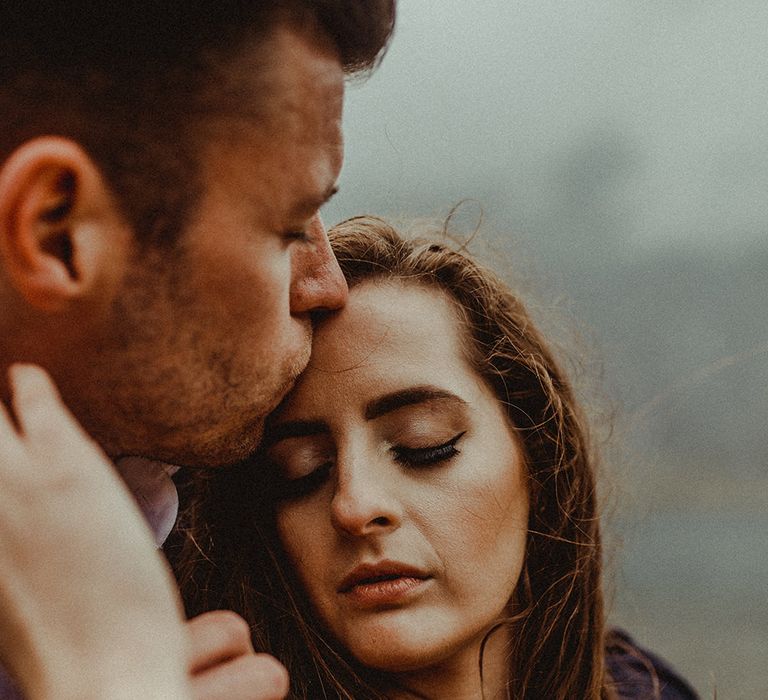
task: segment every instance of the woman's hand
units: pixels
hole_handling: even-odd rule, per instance
[[[252,646],[248,624],[232,611],[220,610],[201,615],[187,622],[187,630],[190,640],[190,671],[194,700],[280,700],[287,694],[289,685],[287,672],[282,665],[269,655],[255,653]]]
[[[79,426],[60,399],[48,375],[38,367],[16,365],[9,371],[13,416],[0,403],[0,657],[30,699],[189,698],[186,645],[178,598],[169,572],[138,509],[107,458]]]

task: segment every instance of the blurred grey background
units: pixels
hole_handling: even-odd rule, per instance
[[[578,373],[604,441],[603,479],[607,485],[608,579],[614,594],[610,618],[672,662],[706,698],[768,698],[768,299],[768,4],[763,1],[479,0],[401,0],[398,26],[391,49],[379,71],[363,85],[349,87],[346,111],[347,151],[340,192],[323,213],[329,223],[363,212],[402,218],[444,217],[459,200],[473,200],[461,207],[454,230],[474,229],[481,208],[484,214],[477,250],[490,250],[496,267],[528,292],[536,313],[583,368]]]

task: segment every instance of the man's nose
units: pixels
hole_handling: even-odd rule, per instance
[[[341,308],[346,302],[348,294],[347,285],[337,261],[331,249],[325,228],[318,213],[312,220],[307,233],[313,240],[304,246],[297,246],[292,261],[292,280],[290,302],[292,314],[303,314],[316,311],[329,311]]]

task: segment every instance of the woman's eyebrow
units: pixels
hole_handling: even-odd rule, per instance
[[[365,410],[365,420],[372,420],[406,406],[433,401],[448,401],[462,406],[466,405],[466,401],[453,393],[433,386],[418,386],[391,393],[378,398],[368,403]]]
[[[267,448],[282,440],[297,437],[303,437],[326,433],[330,432],[327,424],[321,421],[288,421],[269,428],[263,442],[263,447]]]

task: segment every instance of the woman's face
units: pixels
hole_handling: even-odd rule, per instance
[[[412,284],[382,282],[364,283],[352,290],[347,308],[322,323],[316,332],[310,365],[270,425],[268,455],[275,466],[282,496],[277,508],[277,526],[282,543],[320,619],[353,656],[370,667],[397,672],[413,671],[468,657],[476,670],[479,646],[492,623],[504,615],[523,564],[529,504],[524,464],[517,438],[497,398],[463,358],[459,323],[452,307],[441,291]]]

